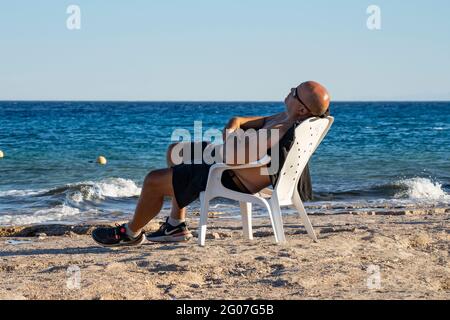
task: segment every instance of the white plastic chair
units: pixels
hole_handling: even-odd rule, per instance
[[[206,190],[200,193],[200,219],[198,233],[198,242],[201,247],[205,245],[209,204],[211,200],[218,197],[231,199],[240,202],[244,236],[249,240],[253,240],[252,225],[252,204],[257,204],[267,209],[273,229],[276,243],[280,244],[286,241],[283,226],[280,206],[294,206],[298,212],[309,236],[315,241],[317,240],[313,227],[308,217],[297,189],[299,179],[310,158],[325,137],[334,121],[333,117],[320,118],[314,117],[302,122],[295,130],[295,140],[287,156],[274,190],[267,188],[256,194],[249,194],[237,192],[224,187],[221,182],[222,173],[227,170],[239,170],[247,168],[261,167],[269,163],[271,158],[267,155],[258,161],[243,165],[231,166],[221,163],[213,165],[210,169]]]

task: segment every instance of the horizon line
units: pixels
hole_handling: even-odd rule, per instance
[[[4,100],[0,99],[0,102],[107,102],[138,103],[204,103],[285,103],[281,100],[279,101],[273,100],[89,100],[85,99],[77,100],[40,100],[26,99],[12,100],[8,99]],[[331,101],[331,103],[340,103],[363,102],[374,102],[378,103],[389,102],[405,103],[412,102],[445,102],[450,103],[450,100],[437,99],[435,100],[398,100],[394,99],[390,100],[339,100]]]

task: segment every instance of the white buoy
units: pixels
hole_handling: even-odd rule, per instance
[[[106,165],[107,161],[107,159],[103,156],[99,156],[97,159],[97,163],[101,165]]]
[[[3,158],[4,156],[3,150],[2,152],[0,149],[0,158]]]

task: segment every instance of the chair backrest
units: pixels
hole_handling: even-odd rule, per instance
[[[310,158],[325,137],[334,121],[333,117],[330,116],[325,118],[312,117],[299,124],[295,130],[295,139],[293,145],[289,151],[282,169],[281,169],[278,181],[274,189],[280,202],[283,202],[291,200],[296,189],[300,177]]]

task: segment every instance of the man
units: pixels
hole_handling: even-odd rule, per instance
[[[192,236],[188,230],[185,222],[186,212],[186,206],[198,198],[200,192],[205,190],[211,164],[199,163],[173,165],[171,154],[175,145],[170,145],[168,152],[168,160],[169,168],[152,171],[145,178],[133,219],[128,223],[121,226],[106,228],[97,228],[92,235],[94,240],[102,246],[132,246],[142,244],[147,238],[152,241],[186,241]],[[291,90],[284,102],[286,106],[286,111],[267,117],[260,116],[254,117],[236,117],[231,119],[226,127],[228,134],[239,129],[246,130],[277,129],[279,140],[268,144],[266,153],[270,155],[273,145],[278,144],[281,159],[279,171],[284,160],[282,156],[287,153],[294,138],[294,130],[297,124],[312,116],[323,116],[329,114],[330,97],[325,87],[316,82],[308,81]],[[277,173],[271,175],[261,174],[261,168],[251,168],[247,169],[225,171],[222,177],[222,182],[226,188],[242,192],[255,193],[271,185],[275,185],[278,177]],[[145,236],[142,230],[160,211],[165,197],[172,197],[172,208],[170,216],[161,226],[159,230]],[[242,153],[248,154],[249,145],[248,143],[233,150],[234,154]],[[224,144],[224,160],[229,150],[227,150],[228,144]],[[299,185],[300,195],[305,188]],[[306,189],[308,189],[308,181],[306,181]],[[246,158],[247,162],[253,161]],[[308,174],[305,180],[309,180]],[[203,148],[208,144],[204,143]]]

